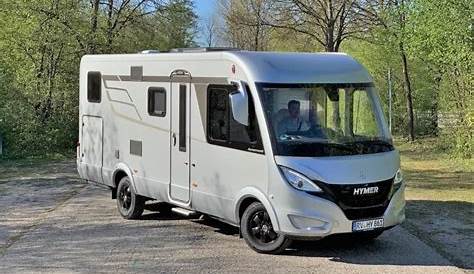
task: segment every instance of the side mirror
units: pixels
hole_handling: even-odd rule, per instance
[[[243,85],[237,85],[241,87],[239,88],[229,94],[229,98],[231,106],[232,112],[233,117],[235,121],[246,126],[250,125],[249,124],[249,120],[248,93],[244,88]]]

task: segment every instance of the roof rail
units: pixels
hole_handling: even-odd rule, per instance
[[[196,53],[207,52],[226,51],[238,51],[241,49],[229,47],[197,47],[195,48],[175,48],[170,50],[170,52],[175,53]]]

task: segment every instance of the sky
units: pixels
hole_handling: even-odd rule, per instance
[[[200,19],[205,18],[206,18],[210,15],[211,15],[214,10],[215,4],[216,4],[216,0],[194,0],[195,8],[196,6],[196,11]]]
[[[216,4],[216,0],[194,0],[194,4],[195,6],[196,12],[199,18],[199,23],[202,24],[203,20],[205,20],[211,16],[214,11]],[[202,45],[203,44],[205,44],[204,38],[202,36],[200,31],[199,34],[197,38],[197,42]]]

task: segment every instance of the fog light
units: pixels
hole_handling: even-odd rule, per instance
[[[301,216],[295,215],[288,215],[290,221],[295,228],[300,229],[309,230],[307,231],[314,230],[324,230],[328,224],[328,223],[324,221],[319,219],[309,218]]]

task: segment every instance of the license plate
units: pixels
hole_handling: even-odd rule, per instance
[[[376,219],[359,221],[354,221],[352,224],[352,231],[367,231],[383,227],[384,222],[383,218],[380,218]]]

